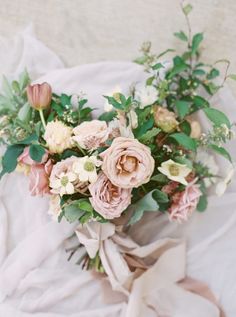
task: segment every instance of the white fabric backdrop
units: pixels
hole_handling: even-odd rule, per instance
[[[47,212],[48,203],[46,198],[34,198],[29,196],[26,179],[21,175],[15,174],[5,177],[1,183],[0,240],[0,316],[19,317],[62,317],[66,316],[77,317],[88,317],[125,316],[126,304],[117,293],[117,301],[104,306],[101,289],[101,283],[93,278],[89,272],[81,272],[80,268],[66,261],[65,246],[65,239],[71,235],[74,227],[64,223],[59,225],[50,221]],[[236,304],[235,300],[236,292],[236,271],[235,267],[236,259],[235,247],[236,235],[236,188],[234,183],[223,199],[211,196],[208,211],[204,213],[195,213],[188,224],[181,226],[169,224],[165,216],[159,218],[159,222],[153,222],[153,229],[146,229],[154,235],[148,237],[149,242],[156,237],[163,237],[168,236],[185,238],[188,242],[188,252],[187,263],[188,275],[204,281],[209,284],[225,310],[227,317],[236,317]],[[125,92],[132,81],[141,80],[144,75],[140,67],[131,63],[119,63],[111,62],[80,66],[70,69],[62,69],[63,65],[56,55],[50,51],[32,36],[29,29],[11,45],[11,54],[7,54],[9,45],[5,42],[6,51],[2,50],[8,57],[4,62],[0,59],[1,69],[12,77],[26,66],[34,78],[46,74],[38,81],[47,80],[57,92],[75,93],[84,90],[88,95],[89,100],[94,107],[101,107],[101,96],[119,83]],[[226,90],[222,93],[220,105],[230,113],[232,120],[236,118],[234,109],[236,104],[230,93]],[[134,227],[136,239],[145,243],[145,237]],[[188,317],[183,314],[172,317]],[[40,59],[35,58],[40,55]]]

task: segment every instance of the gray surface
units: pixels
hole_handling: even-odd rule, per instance
[[[185,20],[180,12],[180,0],[50,0],[0,0],[0,35],[11,36],[32,22],[34,23],[37,36],[60,56],[68,66],[106,60],[132,60],[137,56],[140,45],[144,40],[151,40],[157,53],[169,47],[180,47],[177,40],[172,36],[172,32],[185,28]],[[193,0],[194,10],[191,16],[194,31],[206,31],[205,49],[203,53],[204,59],[208,62],[212,62],[220,58],[226,58],[232,60],[232,72],[236,72],[236,29],[235,24],[236,0]],[[236,95],[236,83],[230,83],[235,95]]]

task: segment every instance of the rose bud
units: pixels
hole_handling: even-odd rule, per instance
[[[46,83],[32,85],[28,85],[27,88],[27,94],[28,100],[32,107],[36,109],[37,110],[42,110],[48,108],[51,102],[52,96],[52,91],[51,87],[48,83],[44,82]]]

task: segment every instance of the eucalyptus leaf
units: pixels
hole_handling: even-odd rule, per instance
[[[18,162],[17,161],[18,158],[22,153],[24,149],[24,145],[18,144],[14,144],[16,145],[9,145],[7,149],[3,156],[2,161],[2,170],[0,175],[0,179],[4,174],[13,172],[14,171],[16,167]]]
[[[189,113],[190,107],[190,103],[186,101],[182,100],[177,100],[175,104],[178,114],[180,118],[181,119],[182,119]]]
[[[186,34],[182,31],[179,32],[174,33],[174,35],[179,39],[186,42],[188,41],[188,38]]]
[[[202,42],[203,38],[203,33],[198,33],[194,35],[192,41],[192,52],[194,55],[197,51],[201,42]]]
[[[164,203],[168,202],[168,196],[164,193],[157,189],[153,190],[147,194],[131,207],[135,210],[134,211],[131,218],[130,219],[128,224],[133,224],[140,220],[145,212],[149,211],[152,212],[157,212],[159,209],[159,204],[157,203]]]

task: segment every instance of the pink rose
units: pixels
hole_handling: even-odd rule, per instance
[[[129,188],[138,187],[143,184],[148,182],[153,172],[155,163],[153,158],[152,158],[150,149],[135,139],[122,137],[116,138],[108,149],[102,153],[100,155],[103,160],[102,170],[114,185],[118,187],[125,188]]]
[[[36,195],[41,195],[41,196],[50,192],[49,183],[49,177],[53,166],[51,160],[48,160],[46,164],[35,164],[31,166],[31,170],[29,176],[29,182],[30,182],[29,186],[31,195],[35,196]]]
[[[102,171],[98,176],[97,181],[89,186],[89,190],[91,195],[90,201],[94,209],[106,219],[112,219],[120,216],[123,211],[130,205],[131,201],[131,189],[126,189],[118,187],[112,184],[110,180],[106,176]]]
[[[46,152],[42,158],[41,162],[37,162],[31,159],[29,152],[29,147],[26,147],[23,152],[19,157],[18,159],[18,163],[27,166],[29,166],[30,171],[29,172],[29,182],[30,182],[29,186],[31,195],[35,196],[36,195],[43,195],[50,192],[49,183],[49,178],[52,168],[53,164],[52,164],[51,160],[48,160],[48,152]]]
[[[202,194],[199,188],[199,185],[193,183],[195,182],[195,181],[187,185],[187,186],[183,192],[179,192],[173,195],[172,200],[173,202],[171,206],[168,211],[169,213],[169,219],[171,220],[175,220],[181,223],[188,220],[188,218],[196,208],[199,201],[199,199]]]

